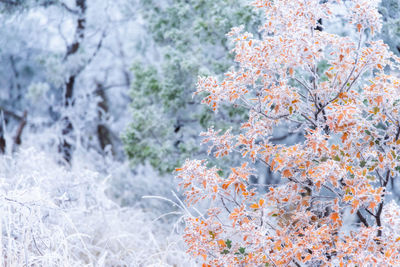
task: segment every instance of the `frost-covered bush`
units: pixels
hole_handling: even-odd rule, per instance
[[[218,123],[223,124],[218,126],[228,128],[244,115],[240,111],[229,108],[220,111],[219,116],[214,116],[210,110],[199,105],[199,99],[193,100],[191,96],[194,92],[197,76],[213,73],[223,74],[233,62],[232,57],[229,53],[230,48],[225,35],[233,26],[244,24],[246,29],[256,29],[259,25],[257,20],[250,20],[255,14],[249,6],[247,0],[222,0],[218,1],[208,0],[203,1],[193,0],[188,1],[178,0],[141,0],[140,4],[142,8],[143,25],[150,40],[138,44],[144,53],[155,49],[146,59],[138,61],[132,68],[133,74],[130,95],[132,99],[131,107],[132,113],[132,119],[123,139],[126,153],[133,166],[148,163],[161,174],[170,173],[188,157],[203,155],[207,152],[197,145],[199,141],[198,132],[207,128],[211,125]],[[231,122],[227,124],[224,118],[229,118]]]
[[[154,215],[139,208],[122,208],[108,198],[105,193],[110,179],[79,165],[68,170],[58,165],[50,156],[32,149],[25,149],[13,157],[0,156],[0,226],[2,233],[0,237],[0,266],[166,266],[170,265],[189,266],[194,264],[186,255],[179,238],[175,234],[173,225],[163,225],[151,219]]]
[[[391,50],[398,55],[400,54],[400,13],[399,15],[400,9],[400,0],[382,0],[379,7],[379,10],[382,15],[383,24],[382,28],[381,37],[384,42],[389,45]]]

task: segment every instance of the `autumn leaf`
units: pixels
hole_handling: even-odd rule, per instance
[[[330,217],[333,222],[337,223],[339,219],[340,218],[338,213],[337,212],[333,212],[335,213],[332,213]]]
[[[343,199],[343,201],[347,202],[352,200],[353,198],[353,196],[349,195],[345,195]]]
[[[251,205],[250,204],[250,208],[255,209],[259,209],[260,208],[259,204],[255,203]]]
[[[358,208],[359,204],[359,200],[358,199],[354,199],[352,203],[352,207],[354,211],[355,210]]]
[[[375,203],[377,202],[371,201],[369,205],[370,210],[374,211],[375,208],[377,204]]]
[[[220,247],[226,247],[226,244],[224,240],[220,239],[217,241]]]
[[[289,169],[285,169],[282,173],[282,175],[286,178],[293,176],[292,175],[291,171]]]
[[[341,139],[343,144],[346,140],[347,140],[349,135],[348,132],[344,132],[346,133],[343,133]]]

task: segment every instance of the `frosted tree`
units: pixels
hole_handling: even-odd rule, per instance
[[[200,216],[187,216],[185,238],[190,252],[208,266],[237,265],[295,266],[308,265],[359,266],[363,265],[394,266],[400,264],[400,236],[398,220],[398,205],[394,202],[389,203],[390,183],[398,179],[400,154],[399,80],[396,76],[400,61],[381,40],[371,38],[381,30],[381,17],[377,9],[378,1],[356,0],[352,1],[286,0],[256,0],[252,5],[263,12],[264,23],[260,30],[261,38],[255,38],[241,27],[235,28],[228,34],[235,43],[235,59],[239,66],[227,72],[222,80],[212,77],[200,77],[197,93],[207,93],[202,102],[217,110],[226,102],[248,110],[248,119],[241,124],[239,134],[226,133],[220,134],[213,129],[202,134],[210,144],[210,151],[216,158],[238,153],[243,156],[242,164],[232,167],[229,175],[221,177],[217,167],[209,168],[204,160],[189,160],[176,170],[188,204],[209,208]],[[275,127],[291,122],[298,123],[306,139],[294,145],[275,144],[270,141]],[[262,162],[282,178],[282,184],[267,187],[266,192],[251,184],[251,176],[256,174],[249,162]],[[317,29],[320,20],[328,22],[337,18],[337,10],[344,12],[350,36],[341,36]],[[326,69],[317,68],[321,61],[326,61]],[[355,217],[355,221],[344,219],[348,216]]]
[[[77,147],[82,147],[95,149],[104,154],[110,151],[121,159],[123,154],[118,132],[125,127],[125,119],[128,115],[124,107],[130,100],[126,92],[129,87],[131,76],[129,69],[135,52],[128,47],[134,44],[135,34],[135,17],[127,17],[123,11],[128,7],[134,8],[134,4],[127,1],[104,1],[90,2],[82,1],[2,1],[0,4],[1,42],[2,48],[0,52],[1,61],[0,108],[4,114],[6,129],[10,139],[16,139],[21,125],[25,122],[24,111],[28,111],[27,128],[31,133],[48,133],[45,138],[40,138],[36,145],[58,148],[65,161],[71,161],[72,154]],[[4,147],[12,150],[13,144]]]

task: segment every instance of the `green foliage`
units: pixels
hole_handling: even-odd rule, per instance
[[[213,114],[208,108],[199,104],[201,97],[192,99],[198,75],[207,75],[214,73],[221,76],[233,63],[233,56],[229,54],[230,47],[227,41],[226,35],[234,25],[243,25],[250,31],[255,32],[258,24],[250,21],[254,14],[250,6],[243,0],[223,0],[219,1],[205,0],[186,0],[155,1],[143,0],[141,4],[144,12],[143,17],[146,27],[162,59],[157,62],[150,63],[137,62],[132,69],[134,76],[131,92],[133,117],[132,122],[123,139],[126,151],[133,165],[149,163],[162,174],[171,171],[186,159],[206,152],[198,147],[199,140],[198,133],[212,125],[216,125],[220,128],[228,129],[230,124],[235,124],[235,119],[245,114],[232,108],[222,109],[218,115]],[[231,122],[222,124],[218,121],[225,121],[229,117]]]

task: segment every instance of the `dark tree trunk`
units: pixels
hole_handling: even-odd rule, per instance
[[[67,51],[64,60],[67,60],[71,56],[77,53],[85,36],[86,16],[86,0],[75,0],[75,4],[79,11],[76,27],[74,40],[72,44],[67,47]],[[72,145],[67,138],[73,134],[73,126],[69,117],[65,115],[62,119],[63,124],[62,133],[62,140],[59,146],[59,150],[63,157],[66,162],[70,164],[72,157]],[[79,73],[74,72],[70,74],[65,85],[64,102],[64,107],[67,109],[74,105],[73,99],[76,77]]]
[[[19,125],[13,139],[14,143],[12,145],[13,152],[16,146],[21,144],[23,142],[22,141],[21,137],[24,129],[27,123],[27,111],[24,111],[23,115],[21,116],[14,112],[4,108],[0,106],[0,154],[4,154],[6,151],[6,145],[7,147],[5,136],[5,126],[10,119],[13,119],[19,121]]]
[[[4,135],[5,129],[3,129],[3,125],[5,124],[3,120],[1,120],[0,123],[0,154],[4,154],[5,153],[6,145],[6,141]],[[0,118],[2,118],[1,116]]]
[[[27,123],[27,111],[24,111],[23,115],[16,133],[14,137],[14,149],[16,145],[21,145],[22,142],[21,137],[24,129]]]
[[[112,146],[112,135],[109,129],[102,121],[104,119],[104,115],[108,113],[108,106],[107,99],[103,86],[99,83],[97,83],[97,91],[96,89],[97,94],[101,99],[101,100],[98,104],[98,114],[99,122],[97,126],[97,134],[100,145],[102,150],[103,150],[107,147],[106,146],[110,145]],[[112,153],[115,154],[114,151],[113,146],[112,149]]]

